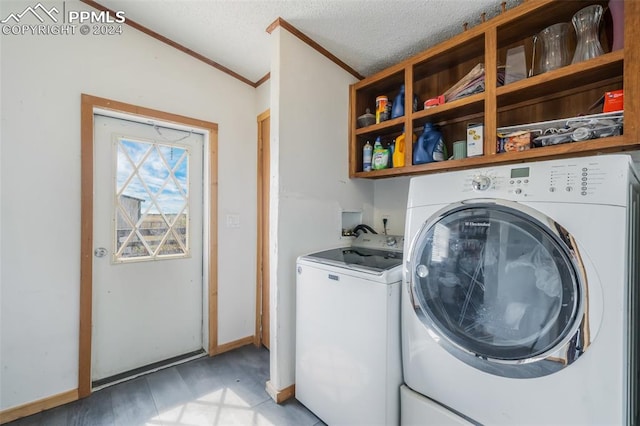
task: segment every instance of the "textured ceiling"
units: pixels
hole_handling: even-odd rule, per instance
[[[482,12],[489,19],[501,11],[501,0],[136,0],[96,0],[102,5],[113,10],[123,10],[128,18],[224,66],[254,82],[270,71],[270,52],[269,35],[265,30],[276,18],[281,17],[362,75],[368,76],[461,32],[465,21],[472,27],[480,23]],[[523,0],[507,0],[507,8],[512,8]]]

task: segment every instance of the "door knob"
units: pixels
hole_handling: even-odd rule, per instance
[[[103,257],[107,255],[107,249],[103,247],[99,247],[94,250],[94,255],[99,258]]]

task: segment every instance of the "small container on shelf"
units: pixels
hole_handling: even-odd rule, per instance
[[[483,138],[484,126],[482,123],[478,124],[474,123],[467,126],[467,157],[482,156],[484,152],[483,145],[484,143]]]
[[[376,119],[375,115],[371,113],[369,108],[366,108],[366,112],[362,115],[357,118],[358,129],[359,128],[366,127],[371,125],[376,124]]]
[[[445,103],[445,100],[444,95],[439,95],[439,96],[432,98],[429,99],[424,102],[424,108],[425,110],[431,108],[441,105]]]
[[[363,170],[364,172],[368,172],[372,170],[372,164],[373,148],[368,139],[363,148]]]
[[[611,112],[622,111],[624,107],[624,95],[623,90],[616,90],[614,91],[609,91],[604,94],[604,100],[603,111],[604,113]]]

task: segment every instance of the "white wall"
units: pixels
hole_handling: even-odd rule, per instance
[[[72,36],[1,36],[1,189],[2,199],[0,228],[2,232],[0,270],[0,409],[5,409],[77,388],[78,351],[80,240],[80,94],[85,93],[219,123],[219,344],[253,335],[255,316],[256,152],[256,93],[255,89],[129,27],[125,27],[123,36]],[[240,228],[225,228],[225,219],[227,213],[240,214]],[[66,10],[90,10],[86,5],[74,0],[66,0]],[[13,6],[22,10],[25,3],[3,3],[0,15],[7,16]]]
[[[271,93],[271,195],[271,257],[271,384],[277,390],[282,390],[295,382],[295,263],[297,255],[346,243],[341,238],[341,210],[363,210],[363,220],[368,224],[372,220],[373,182],[365,180],[349,180],[348,172],[348,87],[357,80],[345,71],[285,30],[278,28],[272,34]]]
[[[374,213],[372,226],[379,233],[383,233],[383,218],[387,217],[387,233],[391,235],[404,235],[405,227],[405,219],[408,196],[410,177],[395,177],[397,178],[379,179],[374,182]]]
[[[271,103],[270,94],[271,82],[272,81],[268,80],[256,88],[256,116],[269,109],[270,109],[270,101]]]

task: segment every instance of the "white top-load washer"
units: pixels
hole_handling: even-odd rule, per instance
[[[402,237],[365,233],[359,235],[351,246],[332,249],[299,257],[297,263],[296,308],[296,398],[329,425],[397,425],[399,421],[399,390],[402,380],[400,345],[400,299],[402,251],[404,241]]]
[[[468,422],[492,425],[608,425],[639,424],[638,404],[639,304],[640,203],[639,182],[628,155],[610,155],[491,167],[416,177],[411,180],[408,201],[402,307],[403,367],[406,386],[402,390],[402,424],[464,424]]]

